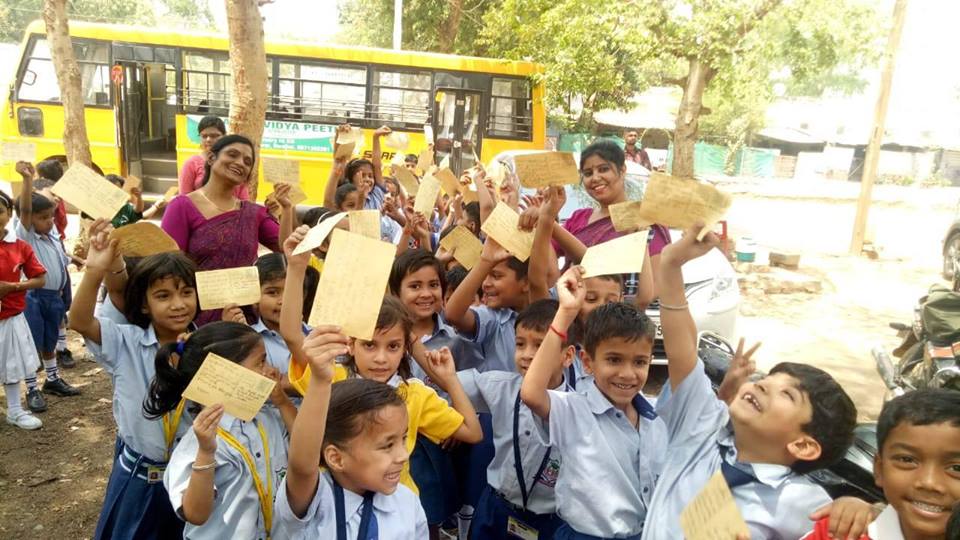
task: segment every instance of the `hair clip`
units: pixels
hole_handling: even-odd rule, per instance
[[[183,355],[185,345],[185,341],[178,341],[176,347],[176,353],[181,356]]]

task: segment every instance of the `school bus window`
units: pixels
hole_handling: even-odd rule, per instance
[[[305,63],[281,62],[279,66],[277,113],[303,119],[341,121],[362,119],[364,115],[366,92],[366,70],[362,68]]]
[[[490,113],[488,123],[489,135],[528,139],[532,138],[532,119],[530,85],[528,81],[520,79],[495,78],[492,79]]]
[[[432,83],[432,77],[430,72],[407,72],[378,70],[375,74],[373,90],[374,122],[413,127],[420,127],[429,120],[430,102]]]
[[[108,106],[110,85],[107,44],[103,42],[83,41],[74,41],[74,50],[80,69],[84,101],[86,105]],[[36,39],[33,43],[26,67],[18,89],[18,99],[28,101],[60,102],[60,93],[55,72],[50,56],[49,45],[45,39]]]
[[[229,105],[229,94],[231,89],[229,60],[227,53],[199,52],[191,51],[184,54],[184,96],[182,100],[183,106],[192,112],[218,114],[225,113]]]

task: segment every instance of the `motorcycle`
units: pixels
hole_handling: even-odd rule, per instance
[[[876,423],[861,423],[854,429],[854,441],[843,458],[831,467],[808,473],[807,477],[822,486],[833,499],[845,496],[853,496],[871,503],[884,501],[882,490],[874,483],[873,470],[874,458],[877,454],[876,431]],[[709,332],[701,332],[698,336],[698,355],[704,365],[705,371],[711,381],[714,391],[718,390],[723,379],[735,354],[732,345],[719,335]],[[878,360],[878,369],[883,377],[884,370],[894,371],[892,367],[881,366]]]
[[[960,293],[935,284],[926,296],[921,297],[914,311],[914,320],[911,326],[900,323],[891,323],[890,327],[897,331],[902,342],[893,352],[894,356],[900,359],[894,366],[890,374],[892,383],[906,391],[924,388],[943,388],[960,390]],[[874,350],[875,358],[883,351]]]

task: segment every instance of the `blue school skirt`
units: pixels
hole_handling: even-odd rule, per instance
[[[554,537],[555,540],[607,540],[607,539],[577,532],[571,528],[568,524],[564,523],[557,531]],[[635,535],[615,540],[640,540],[641,534]]]
[[[39,351],[51,353],[55,350],[58,338],[60,325],[64,318],[66,311],[62,291],[49,289],[34,289],[27,291],[25,315],[36,347]]]
[[[418,435],[414,449],[410,456],[410,473],[419,490],[420,501],[426,515],[428,525],[440,525],[448,518],[456,513],[460,506],[458,490],[453,462],[448,452],[422,435]]]
[[[487,484],[487,468],[495,455],[495,447],[493,441],[492,416],[488,413],[478,413],[478,419],[483,431],[483,441],[473,445],[460,445],[454,455],[454,462],[457,472],[462,504],[476,507],[483,491]]]
[[[554,538],[557,530],[564,522],[555,514],[537,514],[523,509],[513,504],[501,496],[488,484],[483,491],[476,507],[471,524],[469,539],[474,540],[498,539],[509,540],[517,537],[508,534],[508,522],[511,517],[538,531],[538,537],[545,540]]]
[[[171,506],[168,494],[163,483],[163,471],[166,464],[150,460],[126,447],[118,437],[115,448],[116,456],[107,487],[103,506],[94,535],[94,540],[158,540],[183,538],[184,523]]]

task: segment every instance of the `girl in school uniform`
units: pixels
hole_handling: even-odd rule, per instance
[[[71,327],[84,337],[87,349],[111,376],[113,385],[113,410],[118,432],[114,461],[95,535],[95,539],[165,539],[182,535],[183,524],[174,512],[162,482],[163,473],[174,445],[189,429],[192,414],[181,405],[153,420],[143,417],[142,406],[155,373],[155,358],[160,348],[177,342],[179,335],[188,331],[197,312],[194,263],[179,253],[163,253],[144,258],[126,276],[127,268],[116,248],[116,243],[108,240],[110,222],[99,220],[91,226],[87,267],[77,290],[70,314]],[[94,316],[99,286],[106,279],[111,287],[121,287],[124,297],[113,296],[127,324],[120,324],[111,318]]]
[[[264,406],[250,422],[243,421],[225,412],[220,403],[205,407],[195,415],[192,430],[185,435],[172,454],[163,478],[172,507],[186,523],[183,533],[185,539],[244,539],[268,540],[271,536],[274,495],[287,468],[287,446],[296,411],[279,384],[275,384],[270,397],[273,406]],[[163,346],[156,357],[156,374],[142,408],[146,417],[156,418],[176,409],[183,400],[183,393],[209,354],[213,353],[248,369],[279,381],[279,372],[266,364],[266,352],[262,337],[246,324],[218,321],[200,328],[184,341]]]
[[[0,191],[0,380],[3,384],[7,402],[6,423],[28,430],[34,430],[42,427],[42,421],[22,407],[20,384],[28,375],[33,375],[41,363],[32,340],[28,324],[23,314],[26,304],[26,291],[42,287],[45,282],[45,269],[39,261],[30,245],[17,238],[13,229],[6,230],[13,213],[13,201],[4,193]]]
[[[352,378],[372,379],[397,388],[407,405],[408,415],[408,430],[405,442],[408,454],[413,450],[418,432],[436,443],[451,438],[472,444],[481,441],[482,431],[474,409],[457,378],[452,355],[448,348],[427,352],[417,342],[417,354],[423,358],[442,363],[446,367],[437,373],[435,381],[450,397],[449,404],[432,389],[411,376],[409,354],[413,346],[411,339],[412,322],[403,304],[394,297],[386,296],[379,313],[372,340],[350,339],[349,352],[335,368],[334,382]],[[284,290],[283,305],[281,312],[281,332],[293,355],[288,373],[292,386],[304,395],[311,379],[311,369],[300,351],[304,338],[300,328],[300,309],[302,302],[302,281],[307,263],[306,254],[292,255],[293,251],[309,229],[300,226],[285,242],[284,249],[288,259],[287,280]],[[409,464],[405,461],[400,481],[416,493],[417,487],[410,475]]]
[[[303,352],[308,358],[313,372],[291,436],[288,471],[276,498],[276,537],[292,540],[320,538],[335,540],[426,540],[429,534],[425,515],[417,497],[400,479],[409,454],[406,443],[408,419],[406,404],[397,389],[386,384],[368,379],[350,379],[333,385],[336,356],[349,353],[348,340],[336,327],[320,326],[303,342]]]

